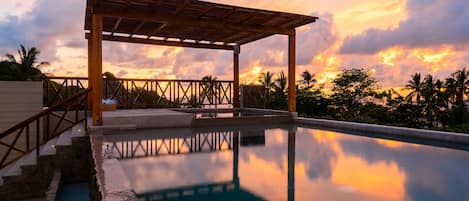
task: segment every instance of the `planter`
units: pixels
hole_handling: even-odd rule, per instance
[[[102,107],[103,111],[115,111],[117,107],[117,104],[102,104]]]
[[[43,88],[42,81],[0,81],[0,92],[1,96],[0,101],[0,133],[5,130],[24,120],[41,111],[43,106]]]

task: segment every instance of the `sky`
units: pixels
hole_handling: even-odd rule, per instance
[[[469,67],[469,1],[455,0],[331,0],[327,1],[315,0],[211,0],[215,2],[316,16],[320,18],[317,22],[297,29],[297,77],[305,70],[315,74],[318,82],[327,85],[343,69],[364,68],[378,79],[380,87],[403,87],[413,73],[432,74],[441,79],[458,69]],[[21,43],[28,47],[34,46],[41,50],[40,61],[49,61],[51,65],[40,70],[58,76],[87,76],[87,45],[84,35],[85,0],[0,0],[0,55],[14,53]],[[232,53],[228,51],[155,46],[109,42],[103,42],[103,71],[110,71],[119,77],[132,78],[180,79],[199,79],[205,75],[215,75],[219,79],[232,80]],[[240,78],[242,83],[255,83],[260,73],[269,71],[274,73],[287,72],[287,36],[274,36],[241,46],[240,65]]]

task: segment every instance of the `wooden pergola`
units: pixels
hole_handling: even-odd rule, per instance
[[[279,34],[288,36],[288,108],[290,112],[296,112],[295,83],[295,28],[317,21],[317,17],[282,12],[254,9],[194,0],[87,0],[85,24],[86,36],[88,43],[89,66],[88,70],[89,86],[95,89],[102,88],[102,40],[121,42],[170,46],[227,50],[233,51],[233,66],[234,86],[233,107],[239,107],[239,57],[241,45],[274,35]],[[94,125],[102,125],[102,111],[101,106],[102,90],[92,90],[92,116]]]

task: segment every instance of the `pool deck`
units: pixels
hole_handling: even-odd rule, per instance
[[[362,123],[350,122],[331,120],[320,119],[304,118],[297,118],[295,123],[305,126],[314,126],[320,129],[337,129],[345,131],[355,131],[369,133],[368,137],[369,136],[377,135],[375,136],[380,138],[379,134],[383,134],[392,137],[400,137],[418,139],[430,140],[461,144],[469,145],[469,134],[439,131],[431,130],[410,128],[390,126]]]
[[[293,123],[293,119],[297,116],[293,118],[291,113],[283,111],[256,109],[225,108],[217,109],[192,109],[189,108],[185,109],[129,109],[103,112],[103,126],[91,126],[91,129],[112,130],[131,130],[140,129],[163,128],[188,128],[197,127],[218,126],[222,126],[270,124],[280,124]],[[198,114],[202,114],[203,113],[250,113],[258,115],[246,116],[219,117],[213,118],[196,118]]]
[[[135,126],[135,128],[168,128],[189,127],[191,126],[194,119],[195,119],[195,115],[190,113],[180,112],[167,109],[131,109],[127,110],[120,110],[103,112],[103,116],[104,126],[115,126],[120,127],[125,126],[130,127]]]

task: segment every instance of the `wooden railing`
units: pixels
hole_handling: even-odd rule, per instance
[[[113,79],[107,78],[103,78],[103,99],[112,99],[116,100],[119,108],[131,109],[132,108],[157,108],[180,107],[201,107],[209,105],[229,105],[233,103],[233,81],[217,81],[187,80],[142,79],[125,79],[117,78]],[[45,98],[44,103],[50,105],[65,98],[74,92],[82,90],[87,86],[87,78],[81,77],[47,77],[44,81]]]
[[[87,97],[91,90],[92,89],[86,89],[67,98],[62,102],[42,111],[35,115],[21,122],[0,134],[0,169],[14,162],[25,155],[36,150],[36,157],[38,156],[40,146],[46,143],[51,139],[58,136],[67,130],[80,123],[84,122],[86,129],[87,125],[87,116],[88,104]]]

